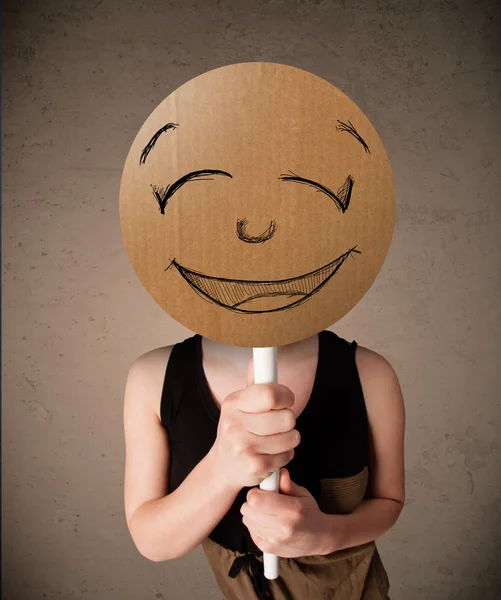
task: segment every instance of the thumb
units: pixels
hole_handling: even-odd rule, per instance
[[[309,496],[310,494],[306,488],[298,485],[291,480],[289,471],[285,468],[281,468],[280,472],[279,485],[279,492],[286,495],[293,496]]]

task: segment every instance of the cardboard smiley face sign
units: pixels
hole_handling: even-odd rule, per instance
[[[193,78],[170,94],[148,117],[133,143],[124,168],[120,192],[120,220],[125,247],[137,276],[155,301],[174,318],[194,332],[226,344],[251,347],[283,345],[309,337],[337,321],[358,303],[373,283],[387,256],[395,221],[395,194],[390,165],[383,145],[372,124],[352,100],[326,80],[300,69],[275,63],[249,62],[222,67]]]

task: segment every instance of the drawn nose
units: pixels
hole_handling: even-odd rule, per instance
[[[245,218],[241,220],[237,218],[236,230],[238,238],[243,241],[249,243],[263,243],[271,239],[274,235],[277,229],[277,223],[273,220],[271,221],[269,227],[262,233],[258,235],[248,235],[247,230],[248,220]]]

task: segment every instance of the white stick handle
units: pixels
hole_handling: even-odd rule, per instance
[[[254,383],[277,383],[278,379],[278,372],[277,347],[267,347],[265,348],[253,348],[253,357]],[[267,579],[275,579],[278,577],[279,563],[278,558],[275,554],[263,553],[264,574]],[[279,492],[279,469],[260,483],[260,490]]]

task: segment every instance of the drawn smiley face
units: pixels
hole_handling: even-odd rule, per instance
[[[381,141],[367,118],[349,98],[327,81],[300,69],[272,63],[243,63],[215,69],[187,82],[162,102],[146,121],[132,145],[124,169],[120,193],[120,219],[125,246],[138,277],[157,303],[187,328],[223,342],[243,346],[269,345],[269,334],[256,334],[256,328],[277,330],[277,345],[303,339],[338,320],[360,300],[377,276],[387,253],[394,225],[395,202],[391,169]]]

